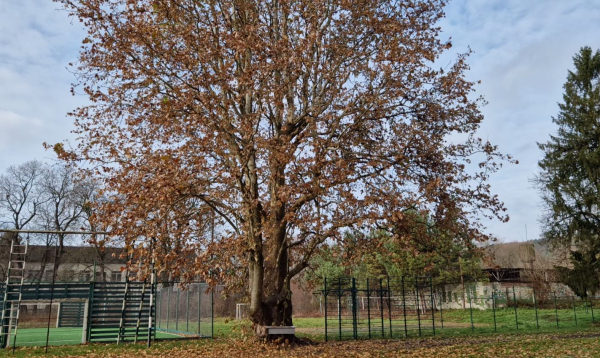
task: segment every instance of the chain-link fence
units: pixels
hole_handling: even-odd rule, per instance
[[[203,337],[213,337],[214,292],[206,283],[193,283],[183,286],[178,284],[174,284],[161,287],[157,294],[156,328],[158,332],[181,334]]]

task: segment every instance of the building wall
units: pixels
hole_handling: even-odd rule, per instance
[[[538,300],[544,297],[554,295],[561,297],[574,296],[573,291],[566,285],[559,283],[545,283],[544,287],[536,288],[534,294],[534,289],[531,283],[512,283],[490,282],[476,282],[474,283],[465,283],[464,296],[464,307],[463,305],[463,290],[461,284],[449,284],[438,286],[435,290],[435,303],[443,309],[462,309],[463,307],[469,308],[470,304],[475,309],[491,309],[494,304],[499,308],[507,306],[507,302],[512,302],[515,298],[520,304],[534,303],[534,295]]]
[[[84,282],[91,282],[94,271],[94,264],[82,264],[64,263],[59,266],[57,278],[60,281],[68,281],[75,282],[79,281]],[[104,267],[105,277],[104,281],[125,281],[125,275],[122,274],[121,270],[122,264],[105,264]],[[31,279],[41,270],[41,263],[26,263],[25,277],[27,281]],[[44,282],[51,281],[52,275],[53,265],[51,264],[46,266],[40,281]],[[100,267],[97,265],[96,270],[97,280],[102,280],[99,276],[101,271]]]

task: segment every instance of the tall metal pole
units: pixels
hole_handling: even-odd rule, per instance
[[[367,318],[368,324],[368,334],[370,340],[371,338],[371,325],[370,314],[371,316],[370,309],[370,289],[369,280],[370,279],[366,278],[367,292],[367,310],[368,320]]]
[[[154,252],[153,254],[154,246],[154,238],[152,238],[151,244],[151,248],[150,253],[152,257],[151,260],[150,274],[151,278],[150,287],[149,307],[148,328],[147,347],[149,348],[151,346],[151,342],[152,334],[153,330],[156,330],[155,324],[155,320],[153,320],[153,313],[157,310],[154,310],[156,289],[155,265]]]
[[[211,338],[215,339],[214,338],[214,290],[211,290]]]
[[[406,308],[406,304],[405,285],[405,279],[403,275],[402,278],[402,294],[403,308],[404,328],[405,333],[405,337],[408,337],[407,321]]]
[[[416,306],[418,321],[418,327],[419,335],[420,337],[422,333],[421,330],[421,326],[420,309],[419,296],[418,281],[418,277],[415,277],[415,288],[416,296],[415,294],[416,300]]]
[[[190,291],[189,290],[189,285],[187,289],[186,302],[187,300],[186,305],[186,332],[189,333],[189,296]]]
[[[338,278],[338,320],[339,336],[339,340],[342,340],[342,330],[341,307],[341,278]]]
[[[51,286],[50,302],[49,309],[46,340],[45,351],[46,355],[48,351],[49,340],[50,326],[52,307],[53,301],[54,288],[56,275],[56,265],[58,250],[58,241],[57,241],[55,249],[55,251],[53,263],[53,270]],[[14,351],[14,344],[13,346],[13,353]]]
[[[202,295],[201,288],[202,287],[200,283],[197,283],[198,298],[196,299],[198,300],[197,305],[198,314],[197,315],[197,333],[200,337],[202,336],[201,331],[201,299]]]
[[[168,288],[167,301],[167,320],[166,327],[167,331],[169,329],[170,313],[171,297],[171,293],[173,289],[173,286],[169,286]]]
[[[382,285],[383,281],[380,277],[379,283],[380,287],[379,293],[380,299],[380,304],[381,322],[382,338],[386,337],[385,336],[384,314],[383,302],[383,287]]]
[[[352,314],[353,332],[353,336],[355,340],[358,338],[357,325],[357,313],[356,306],[357,296],[355,279],[354,276],[351,280],[352,286],[351,296],[352,304]]]
[[[327,343],[328,339],[328,328],[327,324],[328,319],[327,304],[327,297],[328,293],[327,288],[327,279],[325,276],[324,281],[324,286],[323,290],[324,300],[324,314],[325,320],[324,324],[325,328],[325,340]]]
[[[175,330],[178,331],[179,312],[180,298],[180,292],[179,287],[176,294],[176,309],[175,313],[176,319],[175,326]]]
[[[388,306],[389,322],[390,338],[393,338],[392,321],[392,308],[391,289],[389,277],[388,275],[387,279],[388,299]]]
[[[435,318],[434,303],[433,288],[432,277],[430,277],[430,294],[431,302],[432,318],[432,322],[433,334],[435,337],[436,332],[435,331]]]

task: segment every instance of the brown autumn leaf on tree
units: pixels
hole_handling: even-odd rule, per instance
[[[511,157],[500,154],[495,146],[474,136],[483,118],[479,109],[484,100],[471,98],[474,84],[464,78],[467,54],[461,54],[445,69],[435,68],[434,61],[452,45],[439,39],[444,0],[329,0],[209,0],[57,0],[89,29],[76,68],[78,82],[93,103],[73,111],[80,143],[71,153],[61,151],[64,158],[76,161],[104,183],[109,200],[100,205],[97,217],[110,227],[113,240],[122,240],[143,265],[154,258],[158,269],[185,280],[200,278],[248,288],[251,318],[257,334],[264,335],[266,325],[292,325],[290,280],[308,266],[309,259],[323,243],[340,239],[345,230],[387,230],[409,247],[414,222],[402,213],[417,211],[451,240],[486,241],[479,218],[487,216],[506,220],[502,203],[490,191],[487,177]]]

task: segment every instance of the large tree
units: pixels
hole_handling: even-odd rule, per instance
[[[264,335],[266,325],[292,325],[290,280],[306,267],[312,254],[326,241],[339,239],[346,229],[389,230],[397,241],[411,242],[404,211],[424,211],[437,226],[471,240],[486,240],[478,219],[487,216],[506,220],[502,203],[491,193],[487,179],[505,158],[495,146],[474,136],[483,118],[479,110],[483,100],[472,96],[474,83],[465,80],[466,53],[445,68],[437,68],[434,63],[451,44],[439,39],[444,0],[338,0],[324,1],[302,0],[62,0],[63,5],[89,29],[75,71],[92,104],[73,111],[81,143],[72,151],[59,144],[54,149],[65,158],[81,162],[102,180],[110,199],[100,208],[101,219],[109,224],[113,240],[123,240],[136,258],[146,263],[154,257],[157,267],[183,279],[199,278],[246,284],[250,298],[250,314],[257,334]]]
[[[547,210],[542,220],[543,234],[554,246],[570,248],[577,245],[576,254],[571,256],[576,267],[580,266],[576,257],[588,257],[591,250],[592,257],[599,253],[600,243],[600,51],[594,51],[589,47],[584,47],[573,57],[575,70],[569,71],[564,88],[563,103],[559,103],[559,114],[552,120],[558,127],[557,132],[551,136],[548,142],[538,144],[540,149],[544,151],[544,158],[539,162],[540,172],[535,180],[542,192],[542,197]],[[592,274],[598,281],[600,271],[596,269]]]

